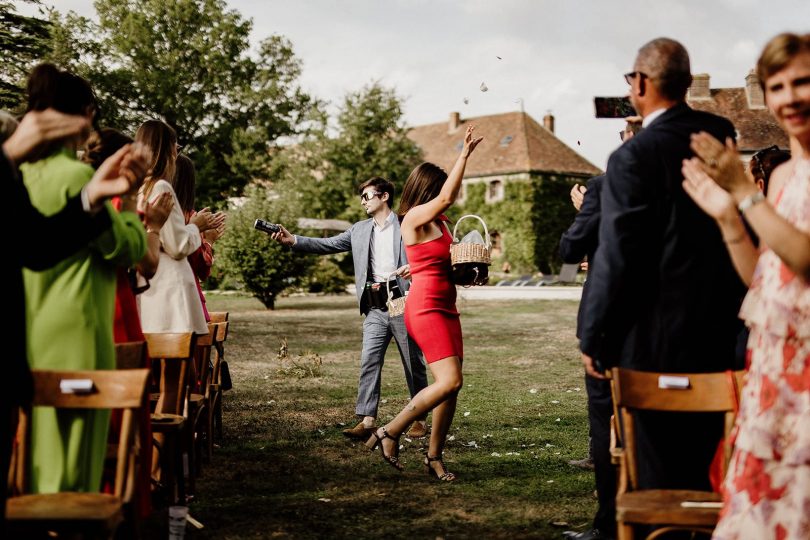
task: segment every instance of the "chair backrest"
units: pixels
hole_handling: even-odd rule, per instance
[[[182,415],[185,409],[187,398],[188,377],[197,337],[192,333],[145,333],[149,354],[154,362],[160,362],[160,388],[161,400],[159,412]]]
[[[210,382],[210,377],[211,373],[209,368],[211,360],[211,351],[214,345],[218,330],[217,323],[208,322],[208,327],[209,331],[207,335],[201,335],[197,338],[195,350],[195,373],[197,378],[196,385],[199,389],[200,393],[205,394],[207,386]]]
[[[227,322],[229,319],[229,312],[209,312],[210,322],[215,323]]]
[[[211,376],[211,380],[213,384],[220,384],[221,365],[224,358],[224,343],[227,338],[229,328],[229,324],[228,320],[223,322],[217,323],[217,331],[214,343],[216,353],[214,358],[213,369]]]
[[[620,413],[623,432],[622,439],[630,485],[633,489],[637,489],[637,463],[633,416],[633,412],[637,410],[702,413],[725,413],[725,437],[729,437],[738,407],[739,392],[744,375],[744,371],[708,373],[670,373],[648,372],[618,368],[613,368],[612,375],[615,405]],[[730,448],[727,448],[724,464],[724,472],[730,457]]]
[[[116,369],[138,369],[145,368],[147,364],[147,347],[145,341],[128,342],[115,344],[116,360]]]
[[[32,405],[60,409],[123,409],[121,425],[118,442],[114,494],[125,501],[124,494],[130,496],[133,491],[137,445],[135,443],[138,424],[135,420],[136,410],[145,406],[145,393],[149,372],[146,368],[96,371],[56,371],[32,370],[34,389]],[[23,493],[27,491],[27,479],[30,439],[30,410],[23,410],[20,415],[18,460],[16,459],[13,483]],[[70,391],[71,387],[81,390]]]

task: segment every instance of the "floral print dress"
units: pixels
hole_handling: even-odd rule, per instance
[[[741,405],[735,428],[735,445],[724,486],[724,508],[713,538],[725,540],[740,539],[810,539],[810,283],[790,270],[774,252],[766,248],[759,258],[751,286],[739,313],[751,330],[748,345],[749,372],[742,392]],[[797,160],[793,173],[776,200],[776,211],[800,230],[810,233],[810,159]]]

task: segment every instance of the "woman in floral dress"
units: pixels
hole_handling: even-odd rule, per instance
[[[698,157],[684,163],[684,189],[704,211],[716,219],[738,272],[750,288],[740,313],[750,330],[748,349],[750,368],[743,390],[734,436],[734,449],[724,485],[724,508],[713,538],[724,539],[810,539],[810,35],[783,34],[771,39],[761,54],[757,68],[768,108],[791,139],[792,158],[774,170],[766,199],[743,173],[742,165],[730,140],[725,145],[705,134],[694,135],[692,146]],[[761,240],[761,251],[754,247],[740,217],[744,217]]]

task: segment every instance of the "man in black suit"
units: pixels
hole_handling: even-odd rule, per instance
[[[598,506],[592,528],[583,532],[567,531],[563,533],[565,537],[574,540],[594,540],[614,537],[616,532],[615,501],[617,488],[615,468],[611,462],[610,449],[610,418],[613,412],[612,401],[609,381],[585,374],[585,383],[588,400],[588,412],[590,443],[589,460],[595,473]],[[560,254],[563,262],[570,264],[579,263],[587,257],[590,273],[593,268],[592,262],[598,245],[598,236],[601,212],[600,197],[605,175],[600,175],[589,180],[579,207],[572,191],[572,200],[578,212],[574,222],[563,234],[560,241]],[[586,308],[592,280],[587,279],[584,285],[577,320],[577,338],[581,337],[581,321]],[[621,136],[622,141],[629,141],[641,128],[641,118],[629,117]],[[576,186],[577,192],[581,193],[580,186]],[[575,461],[571,461],[572,465],[580,465]]]
[[[735,136],[732,124],[724,118],[691,109],[684,100],[691,81],[689,56],[682,44],[663,37],[646,44],[639,50],[633,70],[624,76],[630,87],[630,100],[643,119],[643,131],[611,154],[601,196],[601,215],[598,246],[589,277],[590,289],[582,320],[580,342],[586,373],[599,379],[602,370],[615,366],[651,371],[684,372],[711,372],[733,367],[736,337],[741,327],[737,314],[745,289],[735,273],[719,231],[682,190],[681,162],[691,156],[690,135],[704,130],[720,140]],[[639,415],[637,428],[639,488],[709,489],[708,468],[722,432],[722,417],[695,419],[687,415],[651,413]]]

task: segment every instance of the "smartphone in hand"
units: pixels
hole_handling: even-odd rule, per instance
[[[264,232],[268,234],[272,234],[280,231],[281,230],[280,226],[261,219],[256,219],[254,223],[254,229]]]

